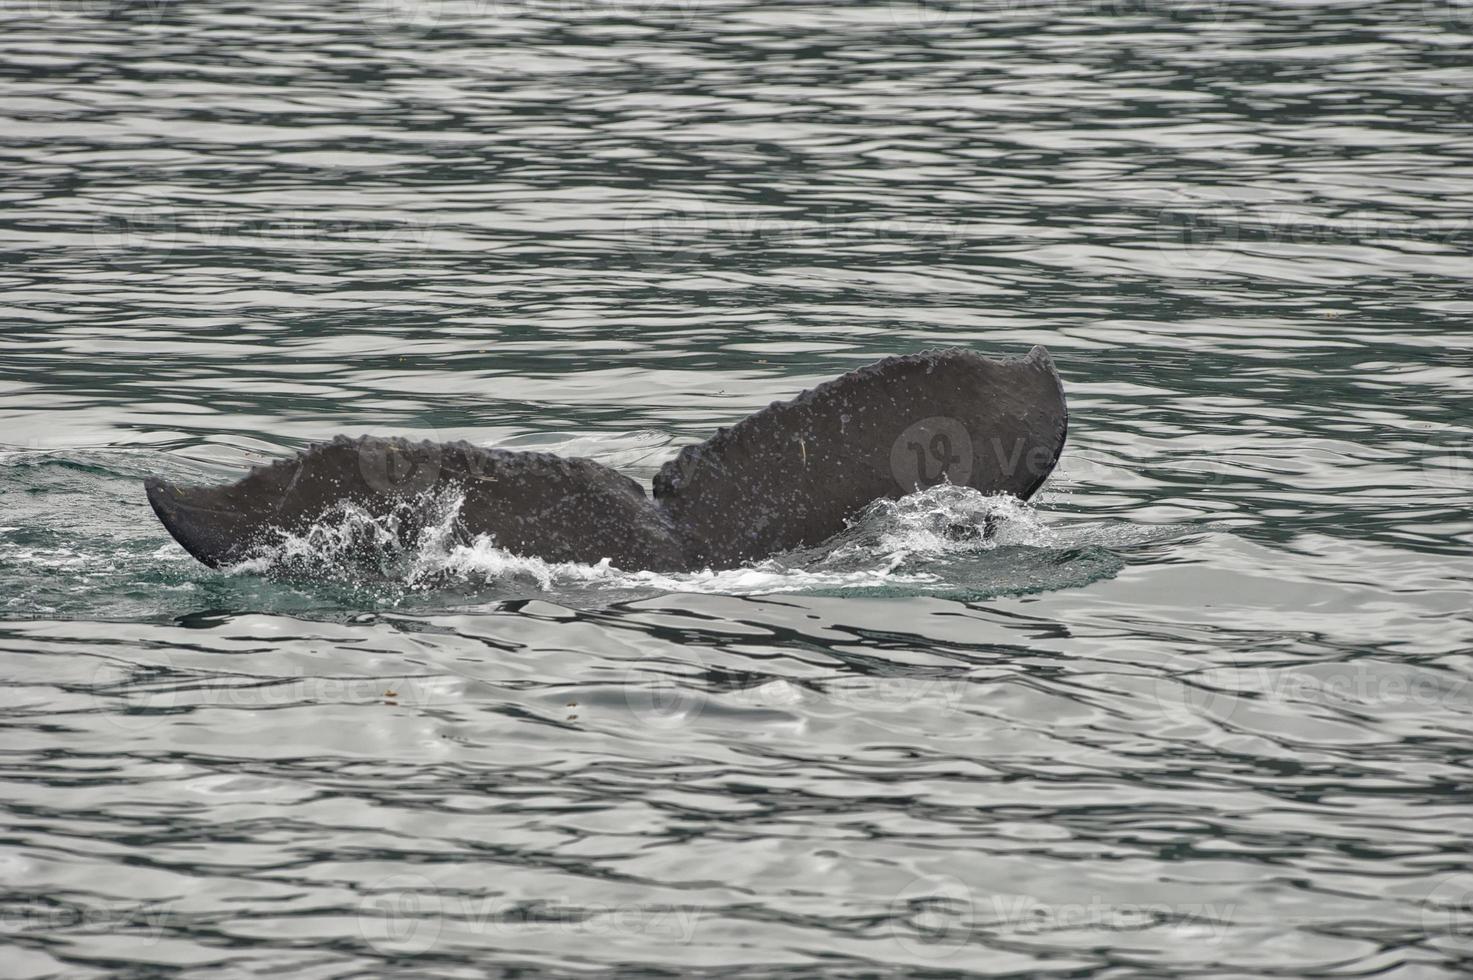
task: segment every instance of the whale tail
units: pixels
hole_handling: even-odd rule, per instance
[[[874,499],[895,498],[943,482],[1027,499],[1043,484],[1059,458],[1067,435],[1068,414],[1060,379],[1046,350],[1037,346],[1025,357],[996,360],[958,349],[887,358],[760,411],[700,444],[687,447],[655,475],[653,501],[639,484],[591,460],[396,439],[337,439],[251,472],[233,485],[183,488],[155,478],[145,482],[148,501],[171,535],[197,559],[216,567],[239,562],[345,508],[354,508],[411,536],[422,529],[424,494],[452,490],[461,497],[457,526],[464,537],[486,534],[499,548],[552,561],[595,563],[605,558],[625,569],[674,570],[728,567],[825,540]]]

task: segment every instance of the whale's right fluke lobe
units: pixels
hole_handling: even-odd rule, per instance
[[[945,481],[990,493],[1005,492],[1026,500],[1044,483],[1061,454],[1067,433],[1068,414],[1060,379],[1046,350],[1037,346],[1025,357],[995,360],[959,348],[889,358],[826,383],[787,402],[775,403],[697,446],[688,447],[655,476],[654,497],[686,538],[686,557],[691,567],[728,567],[797,547],[815,544],[844,529],[847,520],[876,498],[895,498]]]

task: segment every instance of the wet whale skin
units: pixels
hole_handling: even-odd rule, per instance
[[[348,507],[392,524],[400,536],[411,541],[435,518],[426,497],[448,491],[461,499],[454,530],[466,541],[482,534],[507,551],[557,562],[597,563],[605,558],[619,568],[673,571],[731,567],[830,538],[869,503],[946,482],[1029,499],[1056,466],[1067,435],[1068,413],[1060,379],[1048,352],[1039,346],[1023,357],[994,359],[958,348],[886,358],[763,409],[702,443],[686,447],[655,475],[652,498],[639,483],[590,459],[399,439],[340,437],[252,471],[235,483],[218,486],[177,486],[157,478],[145,481],[148,502],[172,536],[195,557],[209,566],[226,566],[266,553],[286,535],[299,534]]]

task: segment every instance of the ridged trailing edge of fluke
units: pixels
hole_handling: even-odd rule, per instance
[[[466,541],[483,534],[504,550],[549,561],[593,564],[605,559],[625,570],[679,571],[729,567],[791,549],[819,543],[844,529],[848,521],[875,499],[895,499],[944,481],[1028,500],[1056,466],[1067,436],[1068,414],[1061,379],[1046,349],[1035,346],[1026,356],[996,359],[955,348],[884,358],[755,413],[698,445],[687,446],[654,476],[652,499],[636,481],[590,459],[400,439],[337,437],[292,457],[254,468],[235,484],[181,487],[155,478],[144,482],[149,503],[172,536],[198,560],[216,568],[268,554],[273,545],[351,510],[385,523],[408,544],[432,522],[430,500],[447,492],[460,498],[454,532]]]

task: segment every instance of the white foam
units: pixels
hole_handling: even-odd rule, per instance
[[[857,517],[844,532],[820,546],[780,555],[737,568],[676,573],[617,568],[608,559],[592,564],[556,562],[510,553],[483,534],[467,542],[456,531],[463,496],[445,492],[416,501],[416,512],[430,511],[430,521],[414,524],[413,544],[405,546],[408,510],[379,519],[356,506],[346,504],[302,534],[285,536],[274,546],[231,568],[233,572],[258,573],[275,570],[358,580],[365,564],[401,588],[418,591],[454,584],[525,584],[546,591],[574,588],[743,594],[844,589],[855,590],[933,586],[943,579],[925,566],[930,559],[963,557],[1004,547],[1050,547],[1059,545],[1059,535],[1046,526],[1032,507],[1006,495],[988,496],[971,489],[943,484],[894,501],[878,500]]]
[[[545,590],[570,586],[599,586],[615,589],[623,589],[741,594],[832,588],[862,588],[935,582],[936,576],[927,574],[897,575],[883,569],[836,572],[813,571],[786,566],[777,558],[737,568],[681,573],[618,569],[607,558],[596,564],[561,563],[511,554],[482,536],[468,545],[455,547],[440,566],[440,570],[459,580],[469,582],[528,581]]]

